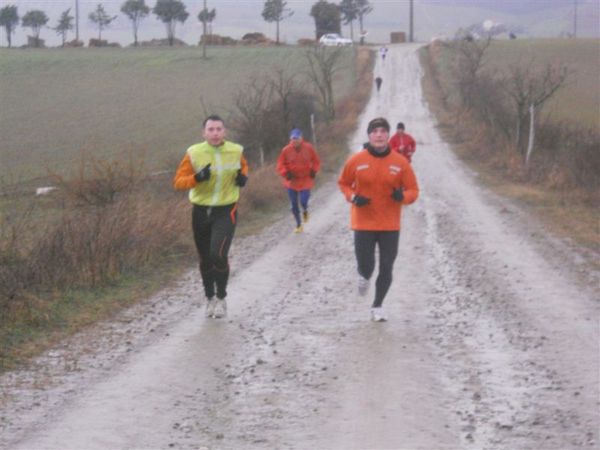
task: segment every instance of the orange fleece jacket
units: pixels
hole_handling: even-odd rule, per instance
[[[277,162],[277,170],[282,179],[283,184],[286,188],[293,189],[297,191],[309,189],[313,189],[314,181],[310,176],[311,170],[317,173],[320,169],[320,160],[313,146],[308,142],[303,140],[297,150],[291,142],[282,149]],[[293,176],[292,180],[287,180],[286,175],[289,171]]]
[[[395,231],[400,229],[402,205],[407,205],[412,203],[417,199],[419,190],[416,178],[411,166],[405,157],[398,153],[393,151],[382,157],[372,155],[366,148],[348,158],[346,163],[338,180],[338,184],[346,199],[351,202],[354,194],[369,198],[370,204],[360,207],[352,203],[351,214],[351,226],[353,230],[378,231]],[[392,197],[393,189],[403,187],[404,193],[404,198],[402,202],[395,201]]]

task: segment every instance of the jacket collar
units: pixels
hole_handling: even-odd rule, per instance
[[[364,143],[364,148],[373,156],[378,158],[382,158],[390,154],[390,150],[391,151],[389,146],[386,146],[385,150],[383,152],[379,152],[372,147],[369,143]]]

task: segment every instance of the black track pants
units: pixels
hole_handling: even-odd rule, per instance
[[[377,308],[381,306],[392,282],[392,272],[395,259],[397,255],[399,240],[399,231],[360,231],[356,230],[354,233],[355,249],[358,267],[358,273],[365,278],[370,279],[373,273],[375,266],[375,248],[377,244],[379,248],[379,273],[376,281],[375,298],[372,306]]]
[[[216,294],[218,298],[225,298],[227,294],[226,290],[229,274],[228,254],[234,234],[237,220],[237,204],[212,207],[194,205],[192,213],[192,225],[195,242],[199,257],[201,275],[206,296],[210,298],[214,297],[216,284]]]

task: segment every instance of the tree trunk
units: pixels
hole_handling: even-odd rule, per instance
[[[359,24],[361,37],[360,38],[360,45],[364,45],[364,41],[363,24],[363,17],[361,16],[359,16]]]
[[[520,149],[521,133],[521,123],[522,119],[519,115],[517,118],[516,130],[515,147],[519,153],[521,153]]]
[[[535,108],[532,103],[530,106],[530,122],[529,139],[525,163],[526,167],[528,167],[531,154],[533,149],[535,136]]]

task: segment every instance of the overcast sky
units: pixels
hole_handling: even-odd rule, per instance
[[[556,36],[572,30],[574,0],[415,0],[415,31],[417,40],[426,41],[437,35],[452,36],[456,29],[489,20],[524,27],[531,36]],[[275,33],[275,25],[264,22],[261,16],[264,0],[208,0],[209,9],[216,8],[217,14],[213,27],[213,33],[239,38],[247,32],[260,31],[273,38]],[[388,42],[390,31],[408,31],[408,0],[371,0],[374,10],[365,18],[365,28],[368,32],[368,40],[372,42]],[[131,24],[119,10],[125,0],[79,0],[80,10],[80,38],[87,43],[90,38],[97,37],[97,30],[87,17],[99,2],[110,15],[119,16],[102,34],[103,38],[126,45],[133,41]],[[287,0],[288,7],[294,11],[294,15],[281,24],[281,40],[294,44],[297,39],[314,37],[314,23],[308,12],[316,0]],[[72,16],[75,12],[75,0],[0,0],[0,7],[16,4],[20,16],[33,9],[44,10],[50,19],[48,26],[54,27],[61,13],[70,7]],[[189,44],[197,44],[201,35],[201,25],[197,18],[203,4],[203,0],[184,0],[190,15],[185,24],[179,24],[175,35]],[[580,36],[599,37],[598,22],[598,0],[578,0],[578,28]],[[140,26],[139,40],[164,38],[166,34],[163,24],[151,13]],[[50,46],[58,45],[61,41],[54,30],[45,27],[40,36]],[[30,30],[19,26],[13,38],[13,46],[23,45]],[[5,32],[0,30],[0,45],[5,46],[7,42]],[[149,7],[154,6],[156,0],[146,0]],[[343,33],[349,37],[349,28],[344,25]],[[74,31],[68,35],[68,39],[74,39]],[[355,23],[355,34],[358,27]]]

